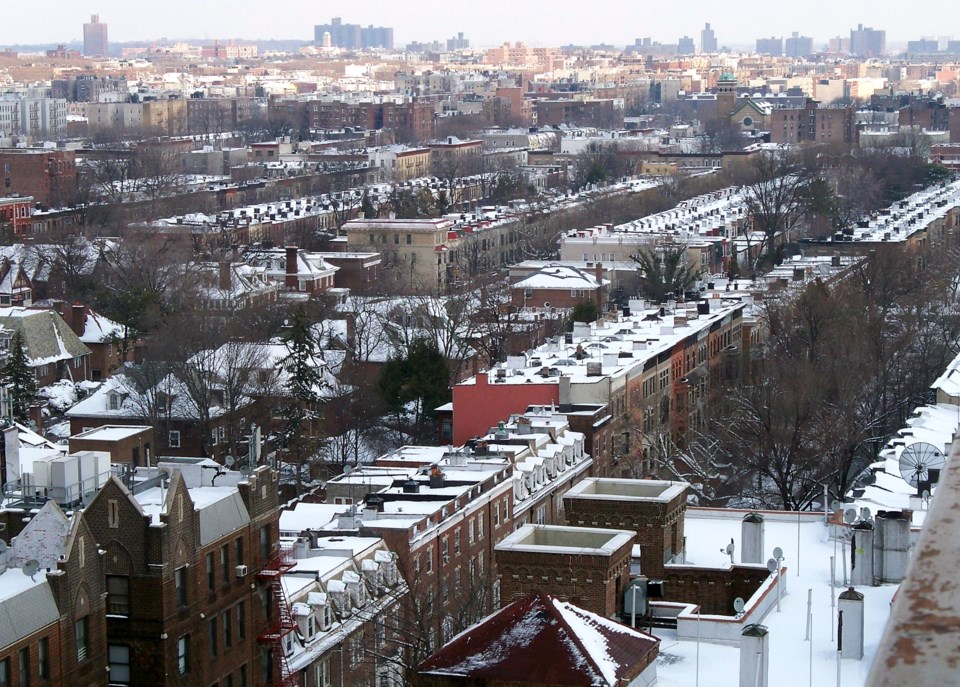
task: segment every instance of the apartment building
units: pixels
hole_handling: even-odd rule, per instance
[[[834,142],[849,144],[856,143],[858,139],[855,121],[856,109],[855,105],[831,107],[823,107],[815,100],[808,100],[803,108],[779,108],[771,110],[769,127],[772,143],[791,144],[813,143],[824,144]]]
[[[383,258],[382,278],[404,284],[410,289],[428,292],[443,292],[454,277],[455,271],[460,256],[461,238],[450,219],[353,219],[345,223],[342,230],[346,233],[348,250],[355,251],[373,250],[379,252]]]
[[[139,471],[130,486],[114,476],[103,486],[84,511],[94,543],[106,553],[103,559],[107,610],[106,633],[111,660],[126,664],[128,685],[187,684],[268,685],[284,678],[277,643],[270,632],[281,611],[276,587],[281,563],[278,546],[276,474],[264,466],[247,474],[226,470],[210,462],[196,461]]]
[[[460,383],[453,387],[453,441],[457,444],[484,433],[506,415],[524,412],[530,405],[556,405],[561,412],[580,403],[606,403],[613,418],[613,445],[610,449],[611,475],[624,471],[648,473],[655,468],[648,456],[649,442],[660,432],[667,432],[678,444],[684,442],[687,431],[703,422],[702,409],[728,369],[722,364],[728,357],[742,355],[743,337],[750,332],[744,325],[744,304],[740,299],[719,297],[697,303],[678,305],[671,311],[635,301],[624,311],[589,325],[576,323],[573,332],[499,364]]]
[[[0,150],[0,192],[6,195],[32,196],[37,203],[50,206],[65,205],[73,199],[77,190],[76,154],[72,151],[61,150],[17,149],[6,148]]]
[[[83,684],[93,687],[107,687],[110,674],[105,669],[114,669],[119,680],[129,673],[129,663],[108,650],[105,630],[106,596],[105,558],[99,552],[96,540],[86,518],[77,513],[68,518],[55,502],[49,501],[25,519],[23,502],[0,510],[4,544],[16,538],[0,552],[0,615],[5,619],[0,634],[0,677],[4,685]]]

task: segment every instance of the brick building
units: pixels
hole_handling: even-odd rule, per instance
[[[596,263],[593,274],[575,267],[555,264],[545,267],[513,284],[511,288],[511,298],[513,306],[519,308],[548,308],[571,309],[582,303],[593,303],[599,312],[606,311],[610,281],[603,278],[603,267],[601,263]]]
[[[771,142],[780,144],[825,143],[837,142],[850,145],[857,142],[857,131],[855,123],[856,109],[855,105],[830,107],[822,107],[816,100],[808,100],[803,108],[776,108],[771,111],[769,128],[771,136]]]
[[[498,569],[501,579],[501,594],[503,601],[508,603],[532,593],[547,591],[561,599],[606,618],[618,616],[623,610],[622,595],[629,581],[631,552],[635,541],[635,532],[625,530],[539,525],[524,525],[499,542],[495,549]]]
[[[1,513],[7,526],[3,537],[18,536],[14,544],[0,555],[0,614],[4,619],[0,634],[0,675],[5,685],[82,684],[92,687],[107,687],[108,667],[115,667],[121,676],[123,668],[108,656],[105,628],[105,558],[99,551],[87,519],[77,514],[68,519],[55,503],[49,501],[23,526],[23,508]]]
[[[436,652],[419,666],[413,684],[418,687],[482,687],[502,685],[549,686],[590,684],[606,687],[625,687],[629,685],[648,685],[656,683],[656,663],[660,640],[652,635],[621,626],[600,615],[564,602],[550,594],[536,593],[514,602],[461,635]],[[522,637],[522,641],[508,641],[514,637]]]
[[[402,102],[387,101],[379,102],[352,102],[317,100],[304,102],[281,100],[270,102],[269,115],[271,119],[284,118],[313,129],[341,130],[347,127],[364,130],[374,130],[389,129],[401,134],[400,138],[411,141],[426,141],[433,138],[435,131],[435,110],[431,103],[417,100]]]
[[[65,205],[73,199],[77,191],[77,175],[74,151],[61,150],[0,149],[0,194],[9,195],[32,196],[37,203],[50,206]]]
[[[622,103],[612,99],[575,100],[571,99],[550,99],[543,98],[535,100],[535,113],[537,125],[541,127],[562,125],[607,128],[619,128],[623,126],[623,112]]]
[[[0,228],[4,225],[8,225],[12,235],[17,238],[21,238],[30,225],[30,214],[33,198],[29,197],[0,197]]]
[[[639,573],[651,578],[662,578],[665,564],[682,555],[684,543],[684,516],[688,486],[684,483],[644,480],[591,479],[581,481],[563,495],[567,524],[585,527],[601,527],[631,530],[636,533],[641,552]]]
[[[154,470],[154,477],[137,483],[132,491],[118,479],[112,477],[83,512],[97,546],[105,552],[105,579],[108,617],[106,630],[111,656],[120,657],[128,668],[128,685],[199,684],[265,685],[281,678],[280,660],[273,661],[273,642],[258,644],[259,638],[279,612],[269,571],[277,551],[277,477],[265,466],[248,475],[218,470],[208,471],[201,464]]]

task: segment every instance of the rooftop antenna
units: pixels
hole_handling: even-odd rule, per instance
[[[930,491],[935,483],[939,481],[940,474],[945,465],[945,457],[942,451],[935,446],[926,442],[915,442],[903,448],[899,460],[899,467],[902,478],[916,489],[919,496],[923,496],[924,491]]]

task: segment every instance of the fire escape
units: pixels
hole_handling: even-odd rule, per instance
[[[278,546],[272,553],[266,564],[257,574],[257,580],[264,583],[271,597],[271,614],[267,622],[267,626],[256,639],[260,645],[270,650],[274,662],[272,669],[274,680],[270,683],[276,687],[297,687],[298,683],[297,675],[291,671],[284,647],[284,640],[287,635],[296,629],[296,623],[293,618],[282,584],[282,575],[294,567],[295,563],[292,549]]]

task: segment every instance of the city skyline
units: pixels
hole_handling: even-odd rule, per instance
[[[788,36],[794,31],[813,37],[815,47],[835,36],[845,36],[859,24],[887,31],[888,43],[901,43],[934,34],[944,22],[934,19],[943,13],[943,5],[932,0],[917,0],[908,14],[892,2],[870,3],[859,1],[840,5],[819,0],[807,4],[805,13],[780,16],[773,11],[756,16],[725,12],[705,0],[689,0],[682,15],[651,15],[635,3],[617,0],[590,7],[591,21],[585,22],[582,7],[568,0],[559,0],[546,15],[539,6],[492,0],[480,6],[464,6],[455,14],[434,12],[436,5],[426,0],[412,0],[400,7],[371,0],[358,0],[349,4],[306,5],[299,0],[277,0],[268,7],[249,1],[210,0],[201,4],[178,0],[168,0],[160,14],[116,0],[101,0],[91,5],[55,2],[56,9],[38,23],[33,8],[16,5],[9,7],[0,34],[0,45],[61,43],[82,39],[82,26],[94,12],[110,26],[111,42],[214,38],[313,40],[313,27],[340,15],[346,23],[394,27],[398,47],[411,41],[440,39],[463,31],[477,47],[519,41],[535,45],[590,44],[632,44],[636,38],[648,36],[663,43],[675,43],[680,36],[694,36],[699,50],[700,32],[708,21],[717,35],[718,46],[751,46],[759,36]]]

